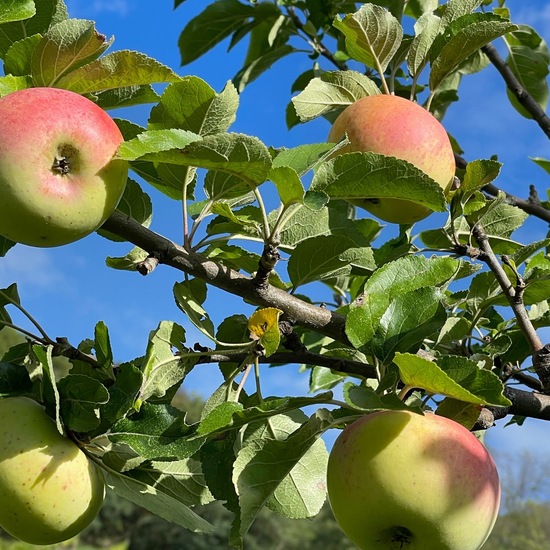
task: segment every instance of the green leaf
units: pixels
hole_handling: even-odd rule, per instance
[[[315,393],[319,391],[332,389],[348,377],[344,375],[333,372],[331,369],[324,367],[313,367],[310,374],[309,389],[309,393]]]
[[[36,10],[35,14],[31,17],[19,21],[5,22],[0,22],[0,57],[2,59],[12,44],[32,35],[45,33],[50,27],[68,18],[67,9],[63,0],[39,0],[34,3]],[[13,9],[15,13],[19,9],[15,6],[19,5],[23,10],[27,10],[30,2],[19,0],[7,0],[7,3],[3,0],[1,4],[2,8],[6,5]]]
[[[438,8],[439,4],[439,0],[409,0],[405,7],[405,14],[417,19],[423,14],[427,12],[432,12]]]
[[[547,79],[549,72],[550,54],[547,44],[537,33],[534,29],[522,24],[517,31],[505,35],[504,39],[507,43],[509,54],[506,62],[522,86],[539,105],[542,109],[546,111],[549,95],[549,89]],[[511,91],[507,89],[508,96],[512,104],[520,114],[529,118],[533,118],[520,103]]]
[[[116,377],[114,383],[108,388],[109,394],[109,401],[100,408],[102,418],[106,420],[111,424],[120,419],[133,409],[143,383],[143,374],[137,367],[130,363],[123,363],[114,370]]]
[[[237,73],[233,79],[233,82],[240,93],[246,88],[245,87],[255,80],[271,67],[274,63],[290,54],[300,51],[289,45],[285,44],[271,48],[244,67]]]
[[[243,4],[237,0],[220,0],[207,6],[195,17],[188,22],[180,35],[178,44],[181,52],[181,64],[185,65],[199,58],[244,24],[248,18],[253,16],[255,10],[252,6]]]
[[[5,288],[0,290],[0,307],[8,305],[20,305],[20,298],[18,292],[18,288],[16,283],[12,283],[12,284]]]
[[[112,39],[108,41],[105,36],[97,32],[93,22],[77,19],[69,19],[51,27],[36,45],[32,52],[31,73],[35,86],[54,86],[62,77],[96,59],[111,45]]]
[[[141,465],[126,475],[143,482],[160,490],[186,506],[194,506],[206,504],[214,500],[206,485],[199,460],[192,458],[182,460],[170,461],[151,461]]]
[[[337,235],[316,236],[303,241],[296,245],[288,262],[288,273],[294,288],[318,280],[322,280],[350,273],[352,268],[352,264],[369,254],[374,269],[374,263],[371,250],[358,247],[351,239]]]
[[[436,414],[447,417],[464,426],[469,430],[474,426],[479,417],[482,406],[478,404],[468,403],[447,397],[441,401],[436,410]]]
[[[442,18],[442,22],[443,26],[447,26],[460,17],[470,14],[478,8],[483,2],[483,0],[449,0],[444,7]]]
[[[444,29],[444,33],[436,39],[431,50],[431,68],[429,85],[432,92],[436,90],[448,75],[456,69],[472,54],[491,41],[511,31],[516,30],[517,26],[493,14],[487,13],[476,13],[459,17]]]
[[[199,436],[210,436],[241,428],[254,423],[264,423],[274,416],[288,414],[309,406],[330,403],[333,398],[332,392],[326,392],[310,397],[268,397],[260,404],[244,408],[242,404],[234,401],[222,401],[205,414],[197,430]],[[226,390],[222,397],[226,398],[227,390],[224,384],[219,390]]]
[[[351,382],[347,382],[344,386],[343,394],[345,402],[352,407],[361,411],[392,410],[406,410],[411,409],[394,393],[389,393],[385,395],[380,395],[371,388],[364,386],[355,384]]]
[[[300,242],[312,237],[323,235],[330,235],[342,236],[346,239],[351,239],[357,246],[368,247],[370,243],[378,234],[380,230],[380,223],[370,219],[356,220],[350,219],[352,212],[350,206],[344,202],[331,204],[331,208],[324,207],[315,210],[305,206],[296,208],[285,221],[285,225],[280,234],[281,244],[292,247]]]
[[[94,347],[96,354],[96,358],[103,369],[107,369],[111,368],[113,361],[113,356],[108,329],[103,321],[99,321],[95,326],[94,335]]]
[[[446,355],[438,359],[438,364],[445,372],[450,377],[479,398],[483,399],[485,404],[500,406],[510,406],[511,402],[503,395],[503,391],[504,387],[499,377],[494,372],[480,367],[473,361],[461,356]]]
[[[157,153],[181,149],[193,142],[202,139],[198,135],[188,131],[179,129],[166,129],[162,130],[149,130],[141,133],[134,138],[121,144],[117,153],[117,158],[125,160],[132,161],[143,158],[151,159]]]
[[[403,37],[403,30],[398,20],[388,10],[373,4],[364,4],[357,12],[345,15],[342,20],[338,15],[333,25],[344,34],[346,42],[346,50],[352,58],[370,67],[376,68],[380,73],[384,72],[400,45]]]
[[[236,113],[239,103],[239,97],[235,88],[231,82],[227,83],[223,91],[218,94],[203,80],[195,76],[188,76],[183,78],[181,82],[170,84],[163,93],[159,102],[151,111],[148,126],[150,130],[177,128],[189,131],[202,136],[226,132],[235,119]]]
[[[109,469],[104,471],[105,480],[108,487],[118,495],[148,510],[164,519],[186,528],[194,532],[210,532],[214,529],[207,521],[203,519],[186,506],[162,490],[162,486],[157,488]]]
[[[106,257],[106,264],[109,268],[130,271],[135,271],[138,264],[140,264],[149,257],[149,253],[146,251],[138,247],[134,247],[125,257]]]
[[[143,384],[140,391],[140,400],[145,401],[153,396],[163,397],[167,391],[177,384],[180,384],[194,366],[198,357],[188,356],[181,357],[177,354],[188,350],[184,347],[185,337],[185,328],[175,323],[162,320],[156,330],[150,333],[146,353],[141,370],[143,374]]]
[[[371,198],[389,198],[404,199],[426,207],[438,212],[443,212],[446,208],[446,202],[444,193],[440,186],[426,174],[407,161],[371,152],[354,152],[340,155],[335,158],[323,163],[318,169],[311,184],[310,190],[323,192],[333,199],[343,199],[347,200]]]
[[[540,167],[547,173],[550,174],[550,160],[539,157],[530,157],[530,161],[531,160]]]
[[[32,82],[30,77],[22,76],[16,76],[9,75],[0,77],[0,97],[4,96],[15,91],[28,88],[32,86]]]
[[[288,475],[283,478],[280,484],[266,502],[266,506],[271,510],[285,517],[296,519],[313,517],[318,513],[326,498],[324,487],[328,455],[323,440],[317,439]],[[243,446],[237,458],[237,464],[244,453],[243,449],[252,442],[263,441],[284,441],[303,424],[307,421],[307,416],[301,411],[294,411],[291,413],[274,416],[264,423],[250,425],[245,433]]]
[[[320,161],[328,156],[337,146],[331,143],[320,143],[316,144],[311,144],[301,145],[288,149],[278,150],[271,167],[276,168],[285,167],[292,168],[298,174],[302,176],[317,165]]]
[[[271,167],[271,157],[268,149],[258,138],[241,134],[226,133],[206,136],[201,140],[197,140],[181,150],[170,150],[166,149],[162,152],[144,155],[142,159],[181,165],[216,170],[239,177],[252,188],[266,181]],[[177,132],[175,130],[156,131],[159,132]]]
[[[232,401],[226,401],[221,403],[208,412],[201,420],[199,427],[198,425],[197,433],[201,436],[211,435],[217,432],[223,432],[234,428],[234,414],[243,410],[243,405],[240,403]]]
[[[107,403],[109,399],[109,393],[106,387],[97,380],[87,376],[79,374],[70,374],[60,379],[57,385],[59,390],[61,402],[61,415],[64,423],[67,428],[73,431],[83,433],[91,431],[98,427],[100,423],[99,410],[101,405]]]
[[[199,279],[191,279],[175,284],[173,290],[176,304],[196,327],[211,340],[215,341],[215,331],[214,326],[207,312],[202,306],[206,299],[207,293],[207,286],[205,282]]]
[[[467,218],[470,223],[480,222],[489,238],[494,251],[499,254],[510,254],[517,251],[522,246],[511,240],[511,234],[517,229],[522,226],[529,216],[528,214],[519,208],[498,200],[489,203],[486,207],[473,213]]]
[[[33,0],[4,0],[0,5],[0,24],[27,19],[35,15],[36,11],[35,5]]]
[[[24,366],[11,364],[6,362],[0,362],[0,397],[6,397],[12,395],[27,394],[32,392],[32,382],[27,370]]]
[[[117,88],[149,84],[180,81],[180,77],[168,67],[142,53],[126,50],[120,50],[104,56],[73,71],[62,77],[57,82],[55,86],[71,90],[77,93],[84,94],[92,93]]]
[[[464,193],[470,193],[479,190],[496,179],[499,174],[503,163],[493,160],[473,160],[467,164],[464,177],[459,190]]]
[[[216,202],[212,207],[212,213],[219,214],[207,226],[206,231],[208,235],[214,235],[227,234],[236,235],[243,234],[258,239],[262,239],[263,235],[261,228],[262,224],[261,213],[257,207],[251,206],[246,206],[238,210],[234,214],[230,205],[223,202]]]
[[[159,96],[151,85],[143,85],[127,86],[93,93],[88,95],[89,98],[102,108],[106,110],[125,107],[129,107],[146,103],[155,103],[159,101]]]
[[[320,76],[311,80],[303,91],[291,100],[298,116],[302,122],[306,122],[338,108],[343,108],[366,96],[375,95],[381,93],[375,82],[368,77],[356,71],[343,71],[325,72]]]
[[[214,202],[231,200],[239,197],[243,197],[250,193],[250,188],[243,180],[236,176],[218,171],[210,171],[205,175],[204,186],[204,191],[207,197]]]
[[[427,12],[422,15],[416,22],[414,26],[415,33],[415,37],[412,42],[406,58],[408,70],[412,76],[417,76],[427,63],[429,59],[429,51],[440,31],[441,25],[441,19],[433,13]]]
[[[438,288],[426,287],[407,292],[396,297],[391,302],[381,318],[374,335],[373,341],[367,344],[378,358],[386,364],[393,359],[394,354],[398,352],[416,352],[424,340],[440,330],[447,319],[447,315],[442,303],[442,293]]]
[[[192,428],[184,423],[184,413],[168,405],[155,405],[143,402],[140,411],[118,421],[111,429],[108,434],[109,440],[116,444],[122,443],[131,447],[142,457],[149,460],[172,459],[185,459],[194,455],[199,449],[202,443],[200,438],[189,439],[187,436],[192,434]]]
[[[33,52],[38,43],[40,43],[42,39],[42,35],[36,34],[18,41],[13,44],[8,50],[4,58],[4,73],[7,75],[22,76],[31,75],[31,63]]]
[[[241,508],[240,529],[241,537],[247,532],[261,508],[269,501],[273,502],[275,493],[289,475],[291,484],[298,471],[307,468],[315,468],[307,474],[308,494],[307,500],[314,500],[313,510],[319,509],[325,497],[325,467],[327,458],[326,451],[318,450],[314,446],[319,437],[327,427],[326,421],[321,417],[313,417],[284,440],[270,439],[251,439],[238,453],[233,472],[233,481],[236,487]],[[312,462],[305,457],[308,452],[316,453],[317,458]]]
[[[482,370],[474,363],[464,358],[450,358],[445,371],[436,363],[412,354],[403,354],[397,353],[393,361],[398,366],[402,381],[410,387],[421,388],[429,393],[451,397],[464,402],[485,405],[510,406],[511,402],[502,395],[502,384],[497,376],[490,372]]]
[[[355,347],[361,347],[372,340],[380,323],[381,319],[393,300],[406,293],[426,287],[438,287],[448,285],[458,274],[461,262],[449,257],[436,257],[428,258],[420,256],[407,256],[386,264],[372,274],[365,285],[363,300],[351,306],[346,321],[346,334]]]
[[[285,166],[280,166],[278,167],[272,168],[269,174],[269,178],[275,185],[282,203],[286,207],[298,203],[302,203],[304,199],[305,193],[301,180],[297,172],[292,168]]]
[[[199,455],[201,462],[203,474],[209,489],[217,501],[223,501],[226,508],[238,515],[240,512],[237,495],[232,480],[233,465],[235,458],[235,450],[240,444],[240,435],[235,431],[233,432],[228,432],[223,438],[207,440],[200,450]],[[239,442],[236,441],[239,436]]]

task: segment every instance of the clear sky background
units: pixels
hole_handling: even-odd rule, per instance
[[[74,344],[93,336],[95,323],[102,319],[109,328],[115,356],[119,362],[144,354],[148,334],[163,320],[175,320],[187,329],[188,343],[205,340],[176,307],[172,297],[172,285],[183,278],[179,272],[162,266],[148,277],[107,269],[105,256],[123,256],[132,245],[113,243],[93,235],[77,243],[56,249],[39,249],[18,245],[0,260],[0,287],[17,281],[22,301],[52,337],[65,336]],[[535,184],[544,199],[550,183],[547,175],[527,158],[535,156],[550,158],[549,141],[533,122],[522,118],[507,103],[504,84],[494,67],[465,78],[459,92],[461,101],[449,109],[443,124],[461,145],[468,160],[498,155],[504,166],[496,185],[521,197],[528,197],[530,184]],[[112,48],[138,50],[166,64],[182,75],[198,75],[219,92],[240,67],[246,41],[227,54],[227,41],[191,65],[181,68],[177,41],[184,24],[207,4],[202,0],[187,0],[175,11],[171,0],[67,0],[70,16],[95,20],[98,31],[116,38]],[[294,54],[281,61],[243,92],[236,122],[230,130],[257,136],[268,145],[292,147],[301,144],[325,141],[330,126],[322,119],[287,131],[284,117],[292,80],[312,65],[306,55]],[[503,429],[505,422],[501,421],[498,428],[489,430],[487,441],[498,457],[500,452],[517,453],[527,449],[537,454],[550,454],[549,424],[529,419],[523,428],[511,427]],[[181,241],[182,227],[179,205],[150,188],[145,189],[153,198],[154,214],[152,229],[176,241]],[[299,375],[297,365],[264,370],[264,394],[304,394],[307,390],[307,376]],[[533,25],[548,42],[550,38],[550,3],[508,0],[514,22]],[[185,385],[186,389],[208,396],[222,382],[215,364],[196,367]],[[252,310],[239,300],[211,291],[206,306],[216,322],[234,313],[248,313]],[[543,221],[534,220],[515,234],[517,241],[528,242],[544,237],[548,229]],[[110,113],[145,125],[150,106]],[[550,340],[549,333],[540,335],[543,341]],[[428,225],[441,220],[434,215]],[[388,236],[393,229],[389,227],[384,235]]]

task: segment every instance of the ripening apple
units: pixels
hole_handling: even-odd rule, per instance
[[[64,245],[82,238],[99,228],[115,209],[125,189],[128,170],[127,162],[113,158],[123,138],[115,122],[105,111],[88,99],[71,91],[45,87],[20,90],[0,98],[0,235],[14,241],[37,247],[50,247]]]
[[[487,539],[495,523],[500,503],[500,484],[496,467],[488,451],[474,435],[461,425],[447,418],[429,413],[422,415],[406,411],[380,411],[365,416],[347,427],[338,437],[329,457],[327,479],[329,501],[337,522],[346,535],[362,550],[478,550]]]
[[[0,526],[14,537],[31,544],[54,544],[68,539],[79,533],[94,519],[102,505],[105,494],[105,484],[100,469],[88,459],[73,441],[59,433],[54,422],[37,402],[25,397],[7,397],[0,400]]]
[[[338,142],[347,134],[350,143],[337,152],[339,154],[355,151],[372,152],[404,160],[414,165],[438,183],[445,193],[448,192],[453,181],[456,165],[453,151],[448,135],[439,121],[430,113],[418,104],[398,96],[382,94],[362,98],[348,106],[336,119],[329,133],[328,142]],[[432,211],[426,207],[408,200],[389,198],[367,198],[349,201],[356,205],[362,207],[379,218],[393,223],[408,224],[418,221],[429,215]]]

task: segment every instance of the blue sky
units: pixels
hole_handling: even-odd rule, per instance
[[[104,263],[105,256],[122,256],[130,249],[127,244],[111,243],[93,234],[84,240],[62,248],[42,249],[16,246],[0,262],[0,286],[18,282],[22,300],[51,336],[66,336],[73,344],[92,336],[95,323],[102,319],[109,327],[116,358],[122,362],[144,353],[148,333],[163,319],[175,320],[187,328],[189,342],[204,341],[176,307],[172,297],[172,285],[181,279],[180,274],[169,268],[160,268],[148,277],[107,269]],[[519,116],[507,103],[504,84],[492,66],[482,73],[465,78],[459,93],[462,102],[449,110],[444,122],[447,129],[462,145],[467,159],[484,158],[497,154],[505,164],[498,184],[507,191],[526,197],[529,184],[535,184],[543,197],[549,177],[529,160],[529,156],[550,157],[548,140],[535,124]],[[112,49],[139,50],[170,66],[182,75],[198,75],[219,92],[238,69],[244,52],[240,46],[227,55],[225,43],[189,66],[179,68],[178,36],[185,23],[205,6],[204,0],[187,0],[174,12],[172,0],[68,0],[69,14],[74,17],[96,20],[98,31],[116,38]],[[291,79],[310,67],[310,60],[305,56],[294,55],[279,63],[266,75],[250,85],[241,96],[241,105],[232,130],[257,136],[269,145],[290,147],[301,144],[324,141],[329,130],[327,122],[319,120],[288,131],[283,117],[289,98]],[[523,428],[498,428],[489,431],[487,441],[494,450],[530,449],[539,453],[550,453],[547,423],[532,420]],[[155,208],[153,229],[175,240],[182,240],[179,205],[148,188]],[[297,376],[297,367],[292,366],[266,371],[264,379],[264,394],[304,393],[307,389],[306,376]],[[512,11],[514,22],[532,24],[544,38],[550,40],[550,4],[538,3],[537,8],[521,0],[510,0],[508,4]],[[215,364],[196,368],[185,386],[189,389],[208,396],[220,382]],[[252,311],[240,301],[212,291],[206,305],[217,321],[233,313]],[[543,222],[534,222],[518,233],[517,239],[527,241],[543,237],[548,229]],[[144,125],[148,107],[124,112],[124,116]]]

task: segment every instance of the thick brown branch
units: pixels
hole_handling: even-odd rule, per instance
[[[505,61],[499,54],[496,49],[492,44],[488,44],[481,49],[488,57],[503,78],[508,88],[514,95],[520,103],[532,116],[549,139],[550,137],[550,119],[540,106],[521,84]]]
[[[544,420],[550,420],[550,396],[535,392],[530,392],[506,386],[504,392],[505,396],[513,403],[511,407],[488,407],[483,409],[477,422],[473,429],[485,429],[489,428],[493,425],[495,420],[501,419],[509,415],[534,418]]]
[[[257,285],[253,278],[244,275],[232,269],[212,261],[197,253],[189,251],[145,227],[121,212],[116,212],[104,223],[103,228],[120,236],[151,254],[161,263],[172,267],[204,281],[213,286],[260,306],[279,308],[286,313],[287,317],[302,326],[318,332],[345,344],[349,343],[344,331],[345,317],[327,309],[312,305],[280,289],[268,284]]]

